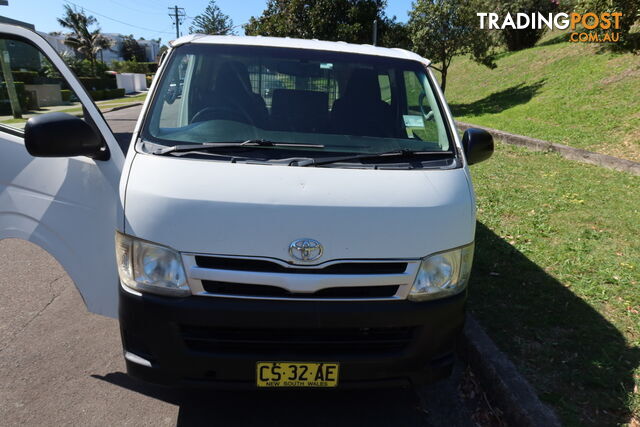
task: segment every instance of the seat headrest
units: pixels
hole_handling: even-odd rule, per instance
[[[354,99],[357,98],[364,101],[376,100],[380,100],[380,87],[377,74],[374,70],[362,68],[357,68],[352,71],[348,81],[345,93],[345,97]]]
[[[215,90],[218,92],[222,92],[232,94],[250,93],[252,90],[248,71],[246,66],[242,63],[238,61],[229,61],[224,63],[220,66],[216,80]]]
[[[284,113],[291,114],[296,114],[319,113],[328,111],[328,95],[326,92],[301,90],[281,89],[277,89],[273,90],[272,109],[273,114],[280,114]]]

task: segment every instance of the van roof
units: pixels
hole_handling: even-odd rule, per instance
[[[196,34],[191,34],[170,42],[171,47],[175,47],[184,44],[190,43],[203,44],[214,44],[260,46],[292,48],[319,50],[363,54],[397,58],[414,60],[422,62],[428,65],[430,61],[412,52],[402,49],[381,47],[365,44],[353,44],[340,41],[323,41],[315,39],[305,39],[256,36],[223,36]]]

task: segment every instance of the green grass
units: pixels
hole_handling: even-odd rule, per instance
[[[95,102],[100,110],[104,111],[115,107],[119,107],[134,103],[144,102],[147,95],[145,92],[137,95]],[[57,111],[75,115],[82,116],[83,111],[81,106],[73,106],[71,107],[57,110]],[[26,122],[27,118],[17,119],[12,119],[14,118],[0,121],[3,124],[18,124]]]
[[[22,118],[17,118],[19,119],[13,118],[11,119],[9,119],[0,121],[0,123],[5,124],[15,124],[22,123],[26,122],[26,119]]]
[[[633,389],[640,384],[640,177],[565,160],[556,154],[529,151],[520,147],[498,144],[494,158],[471,168],[478,199],[478,223],[475,264],[470,289],[470,308],[497,344],[516,364],[522,373],[532,382],[542,399],[554,407],[565,425],[617,425],[629,423],[633,416],[640,421],[640,396]]]
[[[118,105],[137,102],[143,102],[146,98],[147,94],[146,92],[137,95],[111,99],[97,102],[98,106],[102,106],[110,104],[118,104]]]
[[[518,52],[501,54],[493,71],[464,57],[455,58],[449,71],[446,95],[453,112],[458,120],[616,156],[640,162],[640,55],[600,52],[597,45],[565,42],[565,35],[555,33],[548,36],[539,46]]]

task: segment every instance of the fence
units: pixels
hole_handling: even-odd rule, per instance
[[[338,96],[338,86],[331,70],[322,70],[319,76],[310,77],[289,75],[268,70],[263,66],[257,65],[249,66],[249,76],[253,91],[261,95],[264,99],[269,109],[271,105],[274,89],[289,89],[326,92],[328,95],[328,109],[330,109]]]

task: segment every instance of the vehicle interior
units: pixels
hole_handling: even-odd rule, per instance
[[[202,55],[186,54],[174,59],[160,90],[166,96],[155,104],[151,128],[157,127],[154,137],[195,142],[252,138],[265,138],[281,140],[301,139],[308,143],[317,134],[400,140],[425,143],[439,151],[447,150],[449,143],[439,108],[423,71],[399,68],[395,62],[374,61],[331,60],[266,56],[223,55]],[[389,144],[391,150],[397,145]]]

